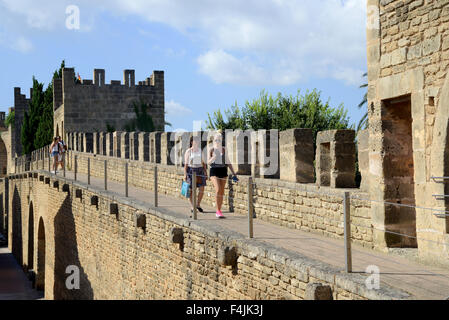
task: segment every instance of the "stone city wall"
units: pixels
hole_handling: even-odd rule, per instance
[[[274,179],[254,178],[254,212],[259,219],[294,229],[298,229],[317,233],[332,237],[343,238],[343,209],[342,204],[344,191],[349,191],[351,196],[369,200],[369,195],[357,189],[338,189],[327,187],[318,187],[312,184],[301,184]],[[104,178],[104,160],[107,160],[107,176],[109,180],[123,183],[125,179],[125,163],[128,163],[128,177],[129,185],[154,191],[154,166],[157,165],[158,175],[158,193],[181,198],[180,190],[183,177],[183,168],[174,166],[117,158],[72,151],[67,160],[70,168],[74,169],[74,160],[76,155],[78,172],[87,174],[87,163],[90,158],[90,176]],[[370,202],[351,199],[352,236],[355,242],[370,248],[374,246],[372,236],[370,213]],[[248,214],[248,200],[247,196],[249,176],[239,176],[240,181],[236,183],[229,181],[225,190],[223,207],[240,214]],[[205,195],[202,202],[212,206],[215,205],[215,192],[212,182],[208,181],[205,190]],[[186,211],[189,208],[186,199]]]
[[[368,290],[365,285],[365,278],[357,274],[341,274],[337,269],[294,253],[227,231],[206,221],[191,221],[161,208],[156,209],[144,204],[98,190],[79,182],[75,182],[40,171],[11,175],[6,179],[0,180],[0,193],[12,209],[9,215],[9,246],[20,264],[35,273],[37,286],[45,291],[45,299],[304,299],[310,286],[315,287],[317,282],[331,287],[333,299],[408,299],[407,294],[384,285],[380,290]],[[65,285],[68,275],[65,270],[69,266],[76,266],[80,272],[80,290],[68,290]]]

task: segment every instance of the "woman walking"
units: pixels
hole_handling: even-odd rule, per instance
[[[191,213],[193,213],[193,209],[195,205],[199,212],[204,212],[200,205],[204,194],[204,187],[206,186],[207,172],[207,168],[202,156],[202,151],[200,145],[200,137],[190,137],[190,147],[185,153],[184,179],[190,186],[192,189],[193,181],[193,173],[196,173],[196,184],[199,191],[197,198],[197,203],[193,204],[193,197],[192,192],[189,199],[191,206]]]
[[[53,157],[53,173],[56,174],[57,172],[57,170],[58,158],[61,151],[60,145],[57,137],[54,137],[53,141],[50,147],[51,156]]]
[[[61,171],[62,170],[64,169],[65,161],[65,155],[67,147],[65,143],[62,139],[61,136],[58,136],[58,142],[60,147],[60,151],[61,151],[58,157],[58,162],[61,167]]]
[[[210,150],[208,156],[208,163],[210,166],[210,177],[214,185],[216,193],[216,217],[220,219],[225,218],[221,210],[223,201],[224,193],[225,188],[228,176],[228,166],[231,171],[233,176],[234,181],[238,181],[237,177],[231,164],[226,154],[226,150],[222,145],[222,138],[220,134],[219,134],[214,137],[213,147]]]

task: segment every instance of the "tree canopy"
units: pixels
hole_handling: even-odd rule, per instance
[[[23,154],[28,154],[35,150],[51,143],[53,135],[53,82],[50,83],[44,91],[44,84],[39,82],[34,76],[33,78],[33,89],[29,105],[29,111],[24,113],[24,117],[21,134],[21,140],[23,148]],[[62,78],[62,70],[65,66],[65,61],[62,61],[60,68],[53,73],[53,78]]]
[[[308,128],[313,129],[315,136],[318,131],[337,129],[345,129],[349,128],[349,120],[347,117],[347,112],[342,104],[336,108],[331,107],[328,100],[325,104],[321,99],[321,92],[315,89],[311,92],[307,91],[303,96],[298,89],[296,96],[290,95],[283,95],[279,93],[274,97],[264,91],[261,92],[259,98],[249,101],[241,108],[236,103],[228,109],[224,109],[224,116],[220,110],[215,111],[213,115],[209,114],[206,123],[207,128],[212,130],[239,129],[245,130],[250,129],[256,130],[261,129],[277,129],[281,131],[293,128]]]

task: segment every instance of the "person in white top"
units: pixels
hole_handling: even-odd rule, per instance
[[[54,137],[52,144],[50,146],[50,151],[51,155],[53,158],[53,173],[55,173],[56,175],[57,169],[58,157],[61,152],[61,148],[57,137]]]
[[[203,160],[202,152],[200,144],[200,137],[190,137],[190,148],[185,152],[185,156],[184,160],[185,164],[184,169],[184,178],[187,183],[192,187],[192,176],[194,171],[196,174],[196,184],[199,191],[198,193],[196,207],[199,212],[204,212],[200,205],[204,194],[204,187],[206,186],[207,174],[207,169],[206,164]],[[193,211],[194,206],[191,193],[189,200],[191,205],[191,214]]]

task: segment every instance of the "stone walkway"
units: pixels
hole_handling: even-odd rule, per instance
[[[353,264],[353,272],[365,274],[367,267],[373,265],[378,266],[380,270],[380,282],[403,290],[411,294],[414,299],[445,299],[449,297],[449,270],[442,268],[424,265],[403,257],[367,249],[353,244],[352,248]],[[315,259],[344,270],[345,263],[344,258],[344,245],[343,240],[329,238],[315,234],[278,226],[254,218],[254,238],[290,250],[295,251],[310,258]],[[242,234],[242,238],[248,236],[248,217],[238,214],[223,212],[227,219],[216,219],[214,208],[203,206],[205,213],[198,213],[198,219],[220,225],[225,228]],[[190,206],[187,200],[159,195],[158,201],[160,207],[189,216],[190,212]],[[153,200],[153,192],[129,186],[129,197],[152,204]],[[124,196],[125,192],[124,184],[111,181],[108,181],[108,191]],[[104,179],[91,177],[91,185],[100,189],[104,189]],[[87,184],[87,175],[78,174],[78,180]],[[66,177],[73,180],[73,172],[66,172]],[[57,173],[62,176],[62,171]]]
[[[0,248],[0,300],[31,300],[40,299],[43,297],[43,293],[32,289],[31,283],[26,277],[23,271],[11,253],[7,248]]]

